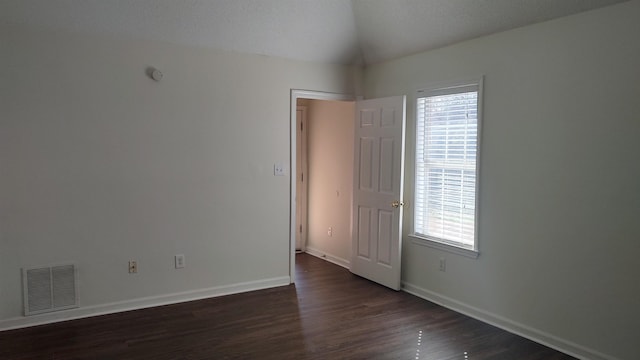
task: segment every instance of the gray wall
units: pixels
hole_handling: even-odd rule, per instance
[[[50,318],[21,319],[21,267],[74,261],[80,270],[80,309],[55,315],[63,318],[289,283],[289,176],[274,177],[273,163],[290,163],[290,89],[297,88],[353,94],[354,68],[308,63],[135,40],[68,33],[3,25],[0,29],[0,305],[0,329]],[[164,80],[155,83],[144,74],[148,64],[163,70]],[[174,270],[173,255],[185,254],[187,268]],[[139,274],[127,274],[128,260],[138,260]]]
[[[640,192],[638,188],[640,174],[640,1],[623,4],[498,34],[366,68],[364,76],[366,97],[380,97],[401,94],[408,94],[407,201],[403,255],[403,282],[413,292],[486,320],[588,358],[637,359],[636,343],[640,336],[640,283],[638,276],[640,245]],[[408,234],[413,230],[411,206],[415,144],[415,90],[436,81],[463,79],[483,74],[484,78],[484,120],[480,183],[479,242],[480,257],[476,260],[414,244]],[[446,272],[437,271],[440,257],[448,259]]]

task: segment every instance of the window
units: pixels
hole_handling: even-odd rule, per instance
[[[481,80],[418,91],[417,98],[415,184],[414,237],[423,242],[427,241],[438,247],[477,256],[477,198],[480,121]]]

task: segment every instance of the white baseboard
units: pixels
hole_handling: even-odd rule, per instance
[[[332,255],[328,253],[321,251],[312,247],[306,246],[305,252],[311,255],[327,261],[348,269],[350,269],[350,261],[337,256]]]
[[[406,292],[481,321],[520,336],[583,360],[621,360],[614,357],[566,340],[545,332],[511,320],[496,314],[491,313],[456,300],[408,283],[402,282],[402,290]]]
[[[234,284],[190,291],[135,299],[91,306],[25,317],[18,317],[4,320],[0,320],[0,331],[8,330],[52,323],[83,318],[165,305],[209,298],[288,285],[290,284],[290,278],[287,276]]]

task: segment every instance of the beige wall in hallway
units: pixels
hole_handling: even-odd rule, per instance
[[[308,102],[308,156],[309,164],[308,241],[307,246],[309,250],[321,253],[341,261],[348,261],[351,252],[350,247],[351,202],[353,175],[353,121],[355,104],[350,102],[312,100]],[[331,236],[327,233],[332,227]]]

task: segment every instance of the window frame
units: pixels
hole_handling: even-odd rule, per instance
[[[418,99],[433,96],[468,92],[470,87],[477,88],[477,136],[476,143],[475,186],[474,235],[474,243],[472,248],[457,245],[454,241],[448,242],[438,238],[416,233],[415,214],[415,208],[413,209],[412,224],[412,230],[409,236],[414,244],[425,246],[473,258],[479,257],[479,216],[481,152],[483,115],[483,76],[474,77],[474,78],[443,82],[433,83],[427,86],[418,88],[415,93],[415,105],[414,109],[415,113],[414,144],[414,159],[413,163],[414,169],[413,199],[415,204],[416,198],[417,170],[417,157],[418,115]]]

